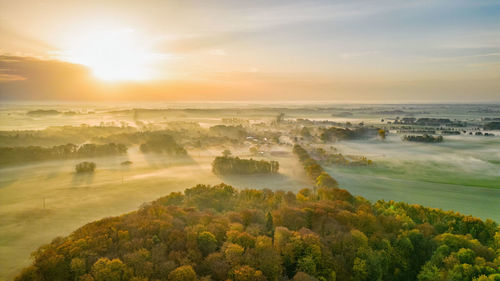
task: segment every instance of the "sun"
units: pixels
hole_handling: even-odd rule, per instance
[[[75,35],[74,40],[72,40],[71,45],[64,55],[68,61],[84,65],[90,68],[94,76],[101,80],[110,81],[135,81],[150,80],[155,78],[153,69],[154,55],[149,51],[145,42],[140,40],[133,29],[125,28],[127,29],[117,29],[95,30]]]

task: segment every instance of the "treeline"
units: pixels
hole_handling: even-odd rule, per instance
[[[325,142],[331,141],[344,140],[350,140],[376,136],[378,132],[378,129],[370,128],[360,128],[354,129],[335,127],[330,127],[329,129],[324,129],[320,136],[320,139]]]
[[[312,158],[306,150],[296,143],[293,148],[293,152],[298,156],[299,160],[303,166],[305,171],[308,175],[318,187],[334,188],[338,188],[338,182],[326,172],[323,168],[316,160]]]
[[[36,116],[45,116],[58,115],[62,113],[62,112],[55,110],[49,110],[37,109],[39,110],[35,110],[29,111],[25,114],[27,115]]]
[[[144,153],[163,153],[174,156],[183,156],[187,155],[187,151],[180,145],[176,142],[172,136],[168,135],[157,135],[150,137],[147,141],[140,145],[140,150]]]
[[[129,214],[100,220],[86,225],[64,238],[57,238],[33,253],[33,265],[23,270],[15,281],[35,280],[46,281],[70,280],[85,281],[131,280],[135,281],[232,280],[236,281],[315,280],[363,281],[368,280],[401,281],[447,281],[498,280],[500,261],[500,232],[496,223],[454,213],[409,204],[380,201],[374,204],[358,196],[349,202],[336,196],[334,188],[319,188],[316,195],[306,188],[296,195],[291,192],[251,189],[239,190],[227,185],[222,184],[215,186],[199,185],[181,192],[175,192]]]
[[[79,126],[55,126],[40,130],[1,131],[0,132],[0,146],[12,147],[17,146],[51,146],[67,144],[67,143],[80,144],[87,142],[92,143],[119,143],[128,144],[120,139],[113,140],[104,139],[111,135],[137,132],[136,128],[128,126],[108,126],[104,125],[100,126],[91,126],[83,124]]]
[[[364,156],[350,156],[350,160],[341,153],[327,153],[323,148],[317,148],[312,151],[313,155],[318,158],[324,163],[329,165],[334,164],[332,165],[353,166],[365,166],[372,165],[373,161],[369,159]]]
[[[441,136],[434,136],[427,134],[423,134],[425,135],[407,135],[403,137],[403,140],[406,141],[414,142],[433,143],[439,143],[443,141],[443,137]]]
[[[142,131],[127,133],[121,133],[99,138],[95,138],[96,141],[101,142],[117,142],[132,145],[136,144],[140,145],[152,139],[160,138],[164,135],[169,135],[180,145],[186,148],[190,147],[197,148],[204,148],[216,146],[221,146],[230,144],[235,145],[241,144],[245,139],[246,133],[243,133],[241,126],[215,126],[215,129],[210,128],[210,129],[201,128],[197,123],[194,124],[190,122],[170,122],[167,124],[168,129]]]
[[[408,117],[401,119],[402,123],[407,124],[413,124],[425,126],[434,126],[449,125],[453,123],[450,119],[446,118],[421,118],[417,119],[412,117]]]
[[[500,130],[500,122],[489,122],[484,125],[484,129],[489,130]]]
[[[216,125],[209,128],[209,132],[215,135],[226,137],[233,139],[243,139],[247,136],[249,135],[245,129],[242,125],[231,126],[221,125]]]
[[[127,147],[122,144],[109,143],[107,144],[84,144],[80,146],[72,144],[61,145],[50,147],[31,146],[23,147],[0,147],[0,165],[22,164],[24,163],[49,160],[56,160],[91,157],[97,157],[115,155],[121,155],[127,153]]]
[[[107,136],[100,138],[96,138],[96,141],[103,142],[116,142],[123,143],[129,145],[140,145],[146,142],[151,141],[160,141],[165,136],[170,136],[165,138],[171,137],[175,141],[179,144],[179,141],[185,139],[196,138],[199,136],[199,132],[194,125],[189,129],[185,128],[189,125],[184,126],[180,125],[171,129],[151,130],[132,132],[115,134]]]
[[[248,136],[252,136],[252,142],[256,140],[275,143],[279,142],[280,133],[272,131],[257,130],[249,131],[248,128],[240,126],[228,126],[218,125],[208,129],[200,127],[199,123],[189,122],[167,122],[159,124],[145,123],[136,120],[137,128],[129,126],[125,123],[120,126],[113,125],[113,123],[104,123],[100,126],[91,126],[83,124],[80,126],[55,126],[40,130],[0,131],[0,146],[10,147],[19,146],[51,146],[60,145],[68,143],[78,144],[89,143],[98,143],[102,144],[111,143],[120,143],[129,146],[136,145],[140,145],[152,139],[167,135],[171,136],[178,144],[184,147],[203,148],[227,145],[238,145],[245,141]]]
[[[222,175],[235,174],[243,175],[260,174],[269,174],[278,173],[279,167],[279,162],[275,161],[271,161],[248,159],[240,159],[239,157],[222,156],[216,157],[212,163],[212,169],[213,173]]]
[[[235,139],[210,133],[208,129],[201,128],[198,124],[187,123],[183,124],[179,122],[169,122],[167,125],[169,129],[153,130],[140,131],[134,132],[120,133],[94,139],[99,142],[117,142],[129,145],[140,145],[149,142],[158,143],[163,136],[167,135],[173,138],[174,141],[179,145],[183,147],[188,147],[203,148],[212,146],[241,143],[241,139]]]
[[[94,114],[94,112],[93,111],[85,112],[85,113],[73,111],[69,110],[70,111],[60,111],[52,109],[48,110],[40,109],[36,110],[32,110],[27,112],[26,115],[30,116],[39,117],[53,116],[62,114],[67,115],[87,114]]]

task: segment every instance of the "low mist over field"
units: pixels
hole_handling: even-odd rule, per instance
[[[78,105],[38,104],[2,105],[0,138],[1,154],[0,180],[1,250],[6,254],[1,260],[2,275],[9,279],[23,266],[29,264],[29,254],[42,244],[50,242],[56,236],[66,235],[79,226],[99,218],[117,215],[133,210],[161,196],[199,184],[217,184],[222,182],[241,188],[264,188],[296,192],[311,185],[311,181],[292,152],[292,144],[301,143],[347,191],[371,200],[392,200],[413,203],[499,221],[500,177],[500,131],[482,129],[500,113],[500,106],[482,105],[442,105],[449,110],[450,118],[444,118],[441,108],[433,105],[289,105],[277,107],[254,104],[215,104],[206,109],[197,104],[134,107],[99,104]],[[231,157],[279,162],[279,171],[275,174],[258,175],[219,174],[212,171],[214,157],[222,156],[225,152]],[[404,134],[443,134],[444,141],[437,143],[403,141]],[[452,120],[436,125],[403,124],[405,116],[416,118],[437,117]],[[331,127],[346,128],[354,132],[362,127],[366,134],[346,138],[341,135],[325,135]],[[90,173],[77,173],[75,165],[84,161],[95,163],[95,170]],[[125,153],[112,147],[125,146]],[[385,136],[381,137],[378,130],[385,130]],[[491,113],[480,114],[487,107]]]

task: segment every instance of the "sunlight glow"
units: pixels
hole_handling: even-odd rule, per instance
[[[156,78],[153,67],[153,63],[159,57],[149,51],[146,44],[138,39],[133,29],[119,29],[117,30],[104,30],[90,31],[84,34],[77,34],[71,42],[69,49],[63,53],[63,57],[68,61],[85,65],[90,68],[95,76],[101,80],[112,81],[137,81],[150,80]]]

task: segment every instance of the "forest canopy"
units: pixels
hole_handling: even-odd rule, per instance
[[[33,265],[24,270],[15,280],[84,280],[88,281],[123,280],[373,280],[427,281],[452,280],[498,280],[500,261],[500,232],[496,223],[454,213],[402,203],[380,201],[372,204],[361,197],[346,201],[336,195],[335,188],[318,188],[316,193],[304,188],[297,195],[291,192],[248,189],[238,190],[229,185],[221,184],[215,186],[201,185],[165,196],[131,213],[90,223],[66,237],[56,239],[33,254]]]

